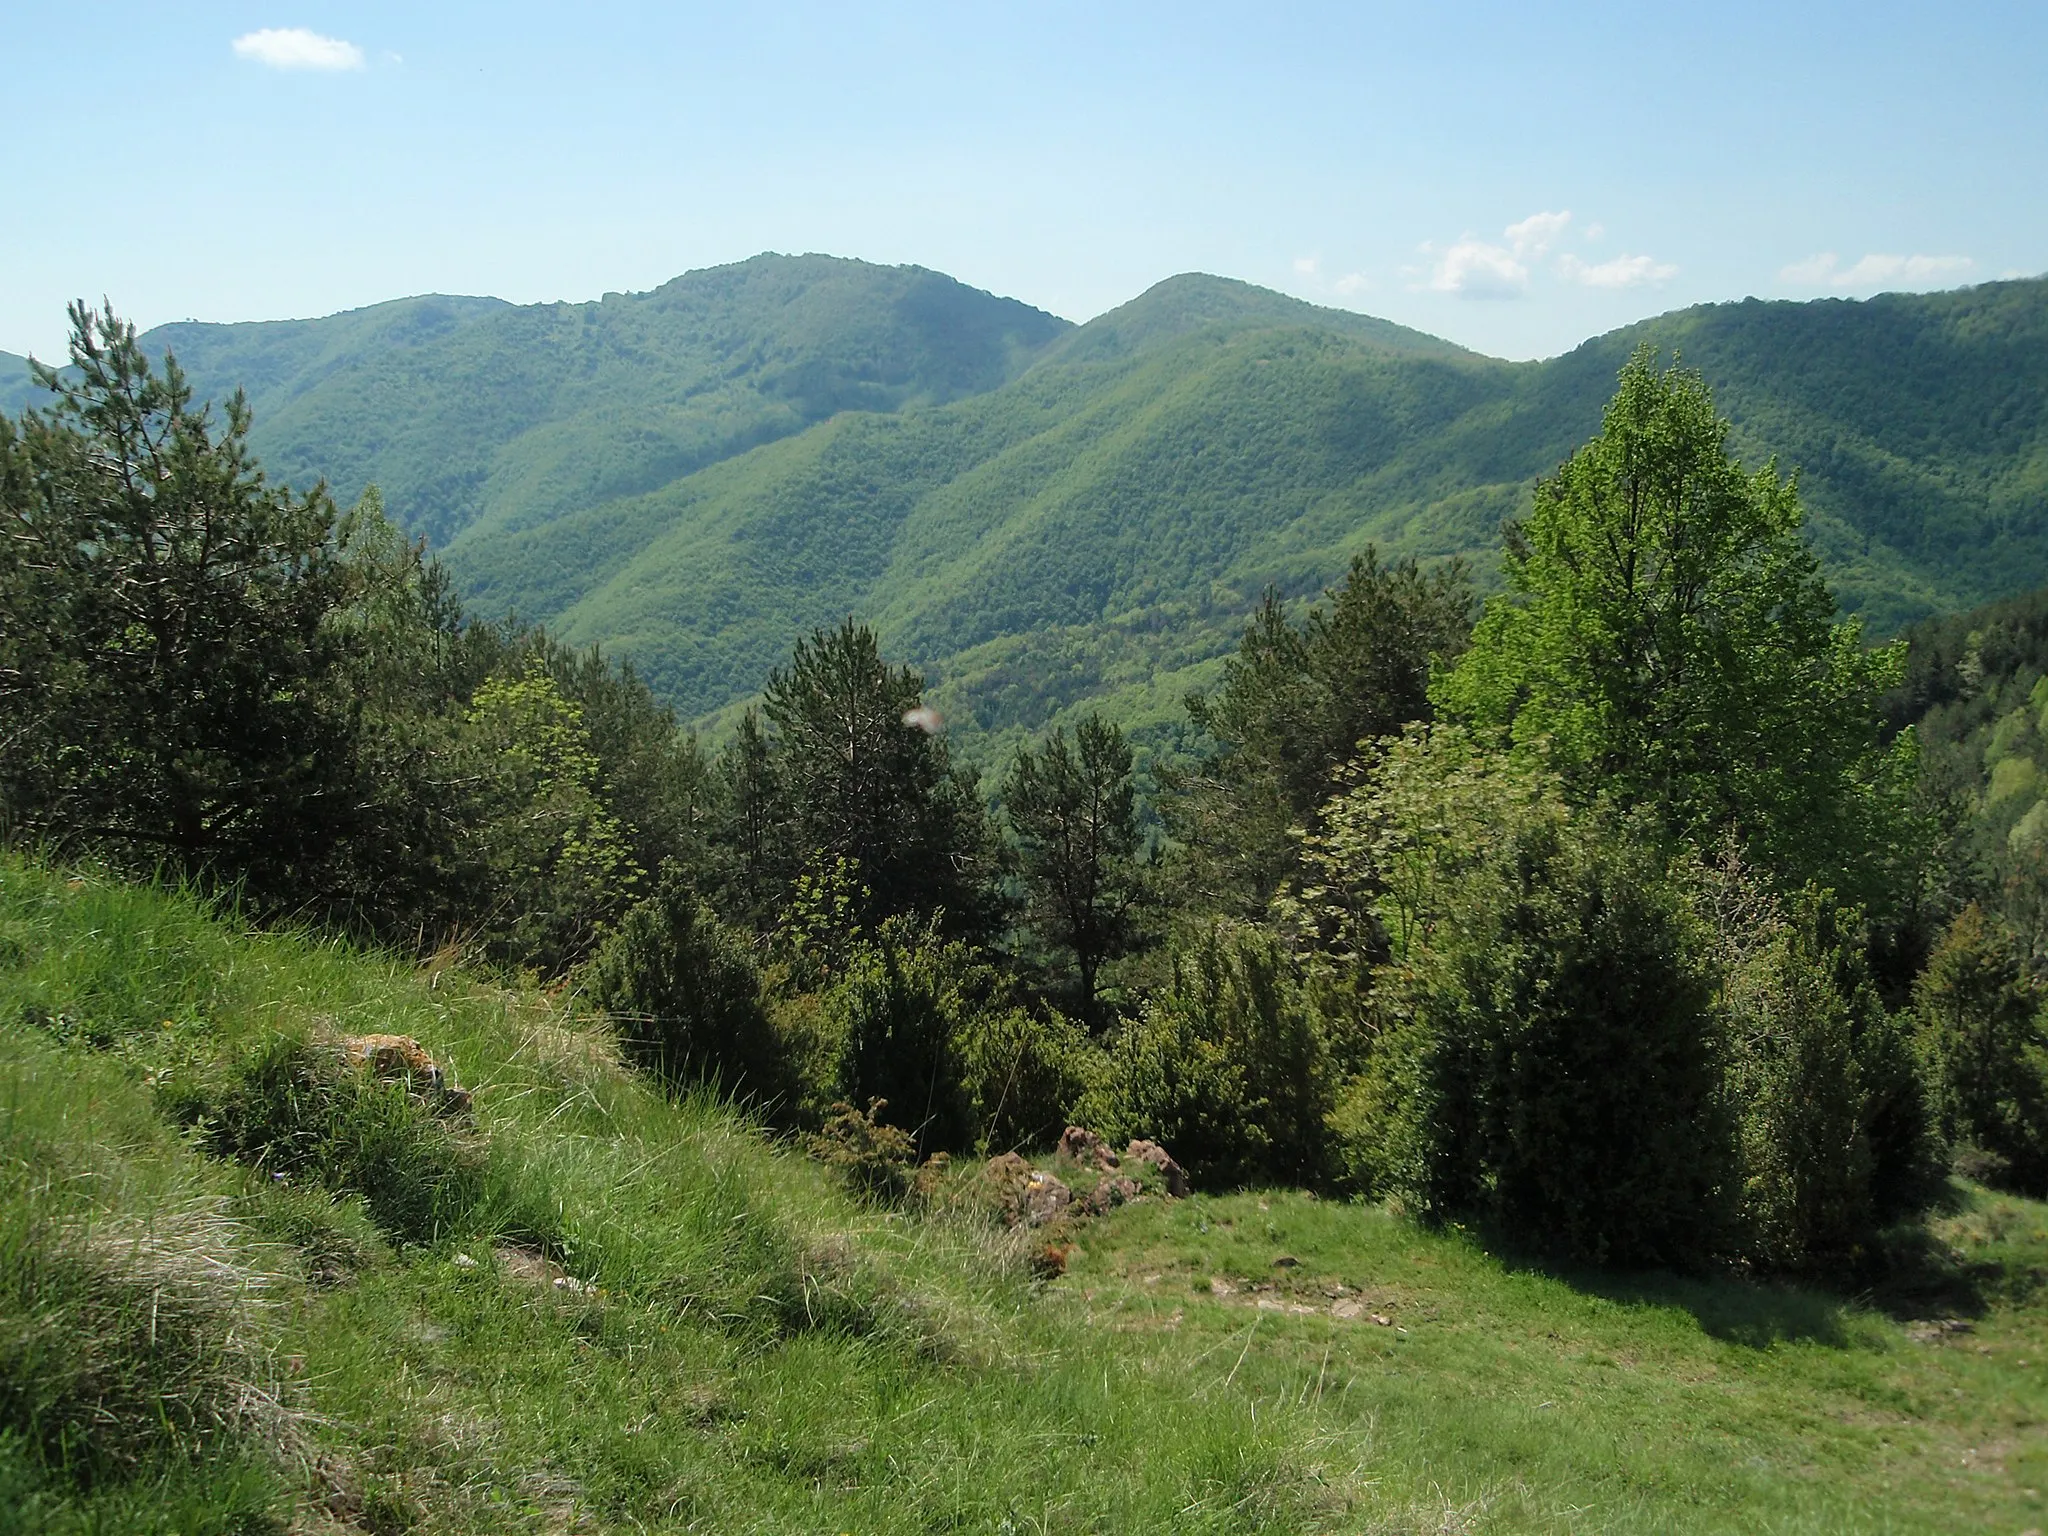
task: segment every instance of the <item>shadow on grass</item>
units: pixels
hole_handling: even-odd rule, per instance
[[[1971,1254],[1943,1239],[1934,1221],[1970,1210],[1974,1197],[1966,1187],[1951,1182],[1925,1216],[1884,1231],[1869,1252],[1835,1270],[1769,1278],[1731,1272],[1688,1274],[1659,1271],[1616,1271],[1566,1263],[1498,1242],[1488,1244],[1511,1268],[1555,1279],[1582,1293],[1630,1306],[1674,1307],[1690,1313],[1709,1337],[1759,1350],[1781,1343],[1810,1342],[1843,1348],[1851,1342],[1847,1319],[1858,1310],[1877,1311],[1899,1322],[1982,1317],[1997,1302],[2022,1302],[2048,1287],[2048,1269],[2015,1264],[2002,1252]]]

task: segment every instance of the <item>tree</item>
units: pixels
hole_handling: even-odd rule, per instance
[[[764,692],[764,712],[776,731],[773,755],[800,863],[823,864],[839,857],[850,861],[868,896],[868,922],[908,913],[942,913],[951,932],[985,930],[993,916],[988,886],[990,848],[985,816],[971,780],[954,771],[932,715],[922,706],[923,679],[909,668],[890,666],[882,659],[874,632],[848,619],[837,631],[819,630],[797,644],[789,668],[774,670]]]
[[[318,863],[351,806],[349,712],[338,660],[351,641],[326,621],[349,595],[333,536],[336,511],[323,486],[301,497],[267,484],[246,448],[250,414],[238,393],[217,423],[208,408],[197,408],[174,358],[153,372],[129,324],[73,304],[70,371],[36,368],[55,405],[0,424],[0,800],[17,830],[243,880],[256,901],[290,900],[301,869]]]
[[[1814,877],[1873,907],[1889,895],[1886,864],[1902,835],[1912,749],[1910,735],[1889,755],[1879,748],[1878,696],[1900,676],[1901,648],[1865,651],[1856,621],[1837,622],[1835,604],[1803,539],[1797,484],[1779,477],[1774,462],[1751,474],[1735,462],[1703,379],[1675,365],[1661,372],[1647,346],[1625,365],[1599,435],[1538,486],[1528,522],[1509,529],[1505,594],[1489,602],[1466,656],[1435,692],[1444,712],[1508,734],[1521,751],[1544,750],[1580,794],[1603,791],[1619,803],[1655,807],[1672,833],[1710,847],[1729,831],[1790,889]]]
[[[1371,548],[1353,560],[1345,582],[1296,627],[1276,593],[1269,589],[1215,695],[1190,694],[1186,704],[1192,724],[1217,742],[1216,754],[1193,770],[1165,771],[1162,809],[1181,850],[1181,875],[1201,904],[1257,917],[1288,880],[1297,864],[1296,828],[1313,829],[1339,769],[1358,755],[1362,742],[1397,734],[1406,723],[1429,718],[1431,669],[1457,659],[1470,631],[1471,582],[1460,561],[1425,574],[1412,560],[1385,565]]]
[[[1142,871],[1137,856],[1140,841],[1130,747],[1117,726],[1092,713],[1078,722],[1071,746],[1063,728],[1057,728],[1040,748],[1020,750],[1005,780],[1001,794],[1018,847],[1022,869],[1030,894],[1027,912],[1034,926],[1054,944],[1072,952],[1078,974],[1081,1017],[1092,1031],[1103,1027],[1097,1006],[1098,980],[1103,963],[1121,953],[1130,942],[1133,910],[1142,894]]]

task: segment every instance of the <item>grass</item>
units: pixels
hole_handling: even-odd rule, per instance
[[[1023,1246],[964,1217],[916,1218],[869,1209],[711,1102],[666,1100],[631,1073],[571,1001],[400,964],[301,936],[245,933],[184,897],[3,862],[0,883],[0,1530],[140,1531],[1930,1531],[2041,1528],[2048,1387],[2048,1208],[1968,1190],[1925,1238],[1934,1285],[1919,1304],[1716,1281],[1544,1273],[1503,1259],[1467,1233],[1424,1233],[1384,1211],[1277,1193],[1136,1204],[1084,1227],[1064,1279],[1032,1281]],[[333,1071],[332,1037],[370,1031],[416,1035],[475,1097],[466,1121]],[[459,1172],[400,1200],[390,1190],[419,1169]]]

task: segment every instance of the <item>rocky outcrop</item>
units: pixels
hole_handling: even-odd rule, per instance
[[[1138,1139],[1131,1142],[1123,1156],[1126,1163],[1148,1165],[1159,1173],[1169,1197],[1184,1198],[1191,1190],[1185,1171],[1163,1146],[1150,1140]]]

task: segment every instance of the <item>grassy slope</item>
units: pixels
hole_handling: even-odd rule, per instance
[[[177,1224],[197,1210],[229,1213],[235,1265],[277,1275],[259,1337],[290,1398],[313,1410],[308,1478],[214,1458],[72,1493],[0,1435],[0,1529],[226,1530],[230,1512],[287,1508],[296,1483],[348,1491],[336,1505],[359,1529],[841,1531],[1938,1531],[2040,1524],[2048,1383],[2048,1209],[1977,1195],[1944,1231],[1984,1298],[1976,1330],[1922,1343],[1884,1315],[1818,1295],[1727,1283],[1557,1277],[1515,1268],[1460,1234],[1422,1234],[1380,1211],[1279,1194],[1141,1204],[1086,1229],[1066,1279],[1034,1289],[994,1238],[968,1225],[880,1216],[846,1203],[817,1174],[705,1104],[667,1104],[618,1067],[601,1037],[557,1003],[291,938],[237,934],[182,899],[0,864],[0,1229],[18,1250],[34,1221]],[[281,1035],[364,1028],[415,1033],[477,1089],[476,1117],[490,1144],[483,1193],[459,1219],[404,1246],[379,1237],[360,1207],[199,1157],[149,1106]],[[550,1225],[568,1271],[602,1291],[525,1285],[488,1262],[491,1233]],[[0,1349],[23,1337],[23,1296],[0,1286]],[[330,1272],[311,1285],[305,1248]]]

